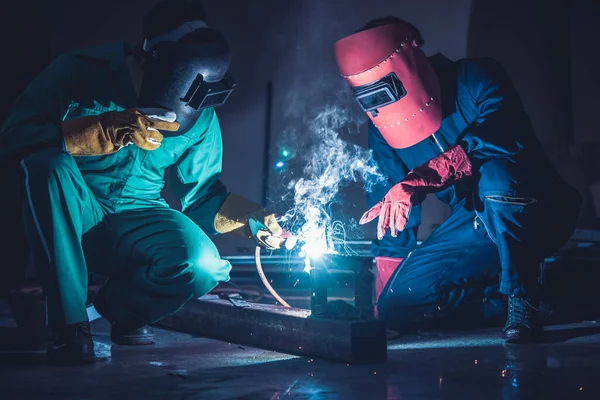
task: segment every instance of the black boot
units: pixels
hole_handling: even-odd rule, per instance
[[[75,324],[62,326],[51,329],[52,335],[51,342],[47,352],[50,362],[57,365],[74,365],[91,363],[95,362],[94,344],[92,338],[89,321]]]
[[[111,338],[112,342],[121,345],[150,345],[155,343],[155,336],[153,331],[149,326],[141,324],[133,324],[129,323],[127,324],[115,323],[111,325]]]
[[[114,322],[110,320],[108,309],[106,302],[106,290],[104,287],[100,289],[96,295],[93,303],[96,310],[103,318],[111,322],[111,332],[110,336],[113,343],[121,345],[150,345],[155,343],[155,336],[153,330],[148,326],[134,318],[125,322]]]
[[[524,344],[541,342],[543,330],[542,318],[538,303],[527,297],[508,296],[508,315],[506,324],[503,330],[503,338],[505,342],[510,343]]]

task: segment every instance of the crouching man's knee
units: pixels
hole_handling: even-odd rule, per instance
[[[202,240],[191,246],[184,248],[179,248],[177,260],[173,260],[170,264],[175,266],[164,272],[171,275],[172,279],[180,280],[186,287],[185,291],[189,290],[191,295],[198,297],[204,295],[214,288],[220,282],[225,282],[229,281],[229,274],[231,270],[231,264],[226,260],[221,259],[213,243]],[[176,253],[171,256],[177,256]]]

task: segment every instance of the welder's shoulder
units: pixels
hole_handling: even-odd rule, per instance
[[[72,50],[58,57],[56,61],[66,66],[83,71],[87,69],[106,68],[117,69],[125,63],[128,47],[131,47],[126,43],[121,41],[112,43],[95,46],[80,48]]]
[[[189,136],[196,140],[204,140],[214,138],[221,139],[221,133],[220,126],[217,114],[213,108],[205,108],[202,112],[194,125],[189,132]]]
[[[458,80],[460,85],[464,85],[472,93],[477,93],[480,89],[488,87],[501,85],[509,79],[508,75],[503,65],[497,60],[491,57],[474,57],[458,60],[456,63],[458,74]]]
[[[497,76],[497,75],[506,73],[505,69],[501,62],[491,57],[473,57],[469,58],[465,58],[461,59],[456,62],[459,74],[464,75],[466,78],[471,79]]]
[[[99,68],[107,68],[111,63],[105,59],[97,57],[92,57],[88,54],[80,54],[76,52],[71,52],[56,56],[50,63],[46,70],[48,74],[60,77],[69,78],[70,80],[74,79],[82,73],[86,71],[91,71],[96,70]]]
[[[78,59],[75,55],[69,54],[62,54],[57,56],[51,61],[47,67],[44,72],[48,75],[58,76],[71,77],[75,74],[77,70],[81,69],[82,64],[82,60]]]

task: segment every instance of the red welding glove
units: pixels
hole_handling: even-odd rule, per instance
[[[471,165],[464,149],[460,145],[456,145],[424,164],[410,171],[402,181],[391,188],[383,199],[364,214],[359,222],[364,225],[379,216],[377,235],[380,241],[389,228],[393,238],[405,228],[412,206],[420,204],[425,198],[427,194],[440,191],[452,185],[458,180],[471,174]]]

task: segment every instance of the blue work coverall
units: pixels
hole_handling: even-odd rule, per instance
[[[533,295],[538,288],[540,263],[564,244],[573,232],[581,204],[580,193],[563,181],[545,154],[533,131],[530,120],[510,79],[500,64],[491,58],[464,59],[454,62],[437,53],[430,60],[440,80],[443,114],[443,121],[438,131],[427,139],[405,149],[393,149],[371,122],[369,130],[369,145],[381,170],[388,178],[386,184],[377,186],[368,196],[369,207],[379,202],[391,187],[402,180],[409,171],[446,151],[451,145],[460,144],[466,150],[473,167],[473,175],[436,194],[437,198],[450,207],[450,217],[418,246],[416,237],[420,219],[421,206],[412,209],[406,229],[394,239],[388,232],[382,240],[375,240],[372,245],[373,255],[405,259],[391,277],[378,300],[379,312],[390,328],[406,333],[439,327],[471,327],[504,322],[505,308],[501,295]]]

